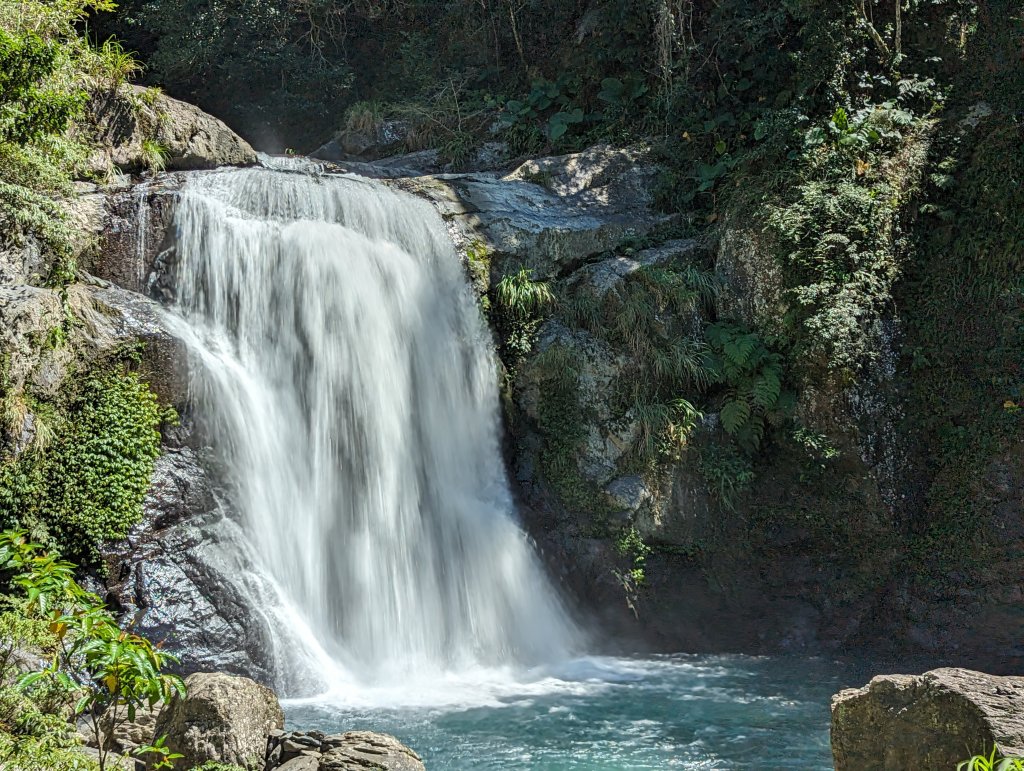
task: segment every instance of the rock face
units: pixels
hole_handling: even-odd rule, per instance
[[[284,727],[284,715],[273,691],[249,679],[222,674],[196,673],[186,679],[188,694],[184,699],[176,698],[162,710],[156,722],[154,736],[167,736],[166,747],[183,756],[176,764],[183,768],[190,768],[212,761],[238,765],[251,771],[262,768],[268,734]]]
[[[242,572],[242,567],[225,561],[245,558],[227,553],[238,549],[239,538],[234,538],[234,525],[226,514],[196,450],[187,446],[167,447],[156,463],[150,489],[143,503],[144,517],[123,542],[105,545],[101,550],[107,568],[104,589],[107,601],[141,633],[180,657],[182,671],[188,673],[211,669],[266,679],[271,677],[269,645],[265,633],[265,621],[252,611],[253,599],[242,595],[240,588],[222,577]]]
[[[1024,677],[998,677],[962,669],[937,669],[919,676],[895,675],[874,677],[868,686],[843,691],[833,697],[831,742],[837,771],[884,771],[890,769],[920,769],[924,771],[948,771],[973,754],[990,754],[994,746],[1003,757],[1024,757]]]
[[[342,734],[326,735],[320,732],[278,732],[271,733],[267,746],[266,771],[376,771],[424,771],[425,767],[417,753],[389,735],[360,731],[355,731]]]
[[[90,159],[89,164],[94,171],[103,172],[112,167],[128,172],[141,171],[151,167],[153,149],[158,145],[163,151],[163,165],[170,170],[208,169],[229,165],[251,165],[257,162],[256,152],[250,146],[222,122],[192,105],[140,87],[134,86],[109,95],[91,105],[102,148]]]
[[[669,219],[652,211],[653,185],[659,171],[645,146],[623,149],[599,146],[581,153],[527,162],[505,176],[499,173],[447,174],[394,180],[392,184],[430,199],[452,226],[453,237],[461,247],[481,241],[497,259],[504,259],[532,269],[537,279],[546,279],[578,266],[588,257],[613,248],[628,237],[641,236]]]
[[[168,285],[167,267],[174,257],[173,215],[186,174],[175,173],[161,175],[138,184],[110,190],[104,197],[100,216],[102,224],[99,249],[82,264],[91,274],[125,289],[143,294],[165,302],[173,298],[167,291],[174,288]]]
[[[329,161],[371,161],[399,153],[409,137],[410,127],[406,122],[398,120],[385,120],[366,130],[359,130],[348,128],[341,130],[330,140],[312,153],[312,157]]]

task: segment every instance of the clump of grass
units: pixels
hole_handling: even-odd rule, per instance
[[[169,152],[167,148],[157,140],[153,139],[144,139],[141,148],[141,152],[143,160],[146,166],[151,172],[156,173],[162,172],[166,169],[169,156]]]

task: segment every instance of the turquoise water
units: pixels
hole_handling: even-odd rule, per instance
[[[319,700],[286,703],[289,728],[336,732],[361,728],[393,734],[420,753],[429,771],[525,770],[536,771],[636,771],[642,769],[832,769],[828,730],[830,695],[859,679],[846,667],[819,659],[788,659],[729,656],[670,656],[641,659],[591,658],[577,661],[556,670],[516,678],[489,673],[387,691],[339,692]],[[412,706],[389,707],[390,702]]]

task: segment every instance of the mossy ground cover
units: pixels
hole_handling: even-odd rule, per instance
[[[9,455],[0,462],[0,519],[5,527],[28,527],[36,538],[58,546],[63,553],[80,559],[91,560],[100,542],[125,538],[129,529],[141,519],[143,501],[160,447],[160,428],[166,420],[173,420],[143,381],[125,363],[119,362],[95,369],[76,390],[69,385],[65,403],[34,403],[35,433],[45,432],[46,438],[17,456]]]

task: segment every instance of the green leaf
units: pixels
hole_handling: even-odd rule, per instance
[[[750,405],[744,400],[735,398],[726,402],[721,411],[720,415],[723,427],[728,434],[736,434],[749,419],[751,414]]]

